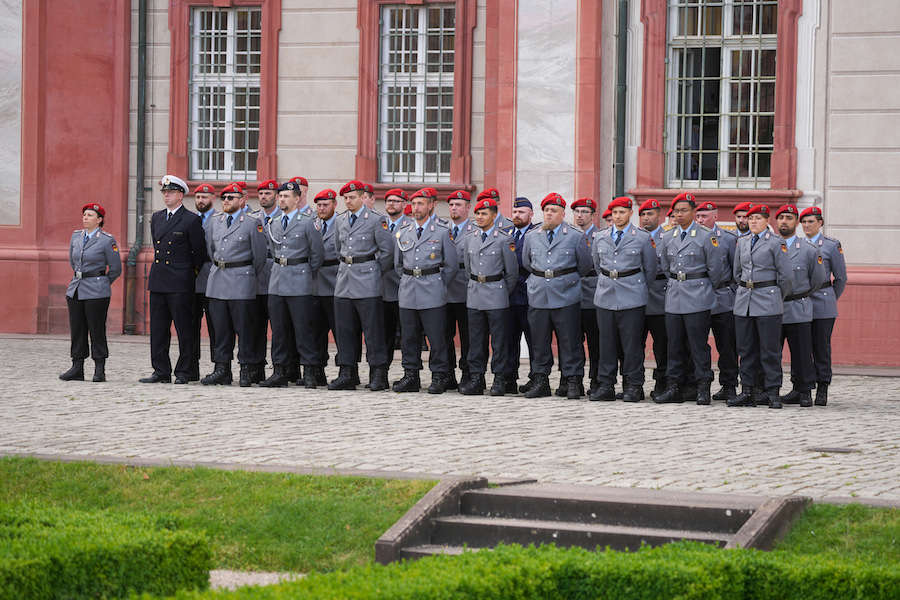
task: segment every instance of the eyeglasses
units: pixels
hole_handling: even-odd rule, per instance
[[[222,197],[223,201],[236,200],[238,200],[242,197],[238,195],[227,195]]]
[[[594,212],[588,209],[575,209],[572,213],[579,215],[588,216],[590,215]]]
[[[676,209],[672,210],[673,214],[681,215],[690,213],[692,209],[688,208],[678,208],[680,209]]]

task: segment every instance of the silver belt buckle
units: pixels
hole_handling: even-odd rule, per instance
[[[478,275],[477,278],[478,282],[481,283],[485,283],[486,281],[486,276],[484,275]]]
[[[288,259],[284,257],[279,257],[278,259],[278,263],[282,266],[287,266],[287,261]]]
[[[551,270],[545,270],[544,274],[545,278],[553,278],[554,276],[554,272],[551,268]]]
[[[679,271],[677,274],[677,280],[680,281],[686,281],[686,275],[683,271]]]
[[[752,280],[748,280],[746,283],[746,287],[751,290],[754,289],[754,283]]]
[[[216,266],[220,269],[224,269],[225,267],[226,262],[222,260],[216,260],[215,262]]]
[[[421,277],[422,275],[422,273],[421,268],[413,268],[412,270],[413,272],[413,276],[417,277]]]
[[[82,271],[78,270],[79,271],[75,271],[75,278],[78,279],[82,279]]]
[[[346,256],[345,259],[345,263],[349,265],[352,265],[353,263],[353,257],[351,256]]]
[[[609,277],[614,280],[618,279],[619,274],[617,270],[611,270],[609,273]]]

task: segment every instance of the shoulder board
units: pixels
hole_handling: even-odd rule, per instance
[[[400,225],[400,229],[403,229],[412,227],[413,223],[412,221],[405,221],[407,222],[402,222]]]
[[[449,222],[446,218],[440,217],[435,217],[434,221],[444,226],[449,226]]]
[[[113,238],[112,234],[108,233],[102,229],[100,231],[101,235],[103,235],[110,238]]]
[[[383,217],[386,216],[382,213],[381,213],[373,208],[371,208],[367,210],[377,217]]]
[[[675,227],[674,225],[670,225],[666,226],[663,226],[663,230],[664,232],[668,232],[669,231]]]
[[[710,232],[713,230],[712,229],[703,225],[698,223],[698,228],[702,231],[706,232]]]
[[[506,227],[499,227],[498,230],[502,233],[506,234],[507,235],[511,235],[513,231],[516,228],[512,225],[510,225]]]
[[[449,225],[447,221],[445,220],[437,219],[437,218],[433,220],[433,224],[440,227],[447,229],[449,229]]]
[[[77,230],[73,230],[73,234],[76,233],[83,233],[83,229],[75,229]]]
[[[832,242],[840,246],[840,242],[838,239],[827,236],[823,234],[821,238]]]

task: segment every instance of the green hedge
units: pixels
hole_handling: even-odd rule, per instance
[[[653,549],[645,548],[636,553],[605,552],[593,553],[584,550],[504,546],[490,552],[469,553],[456,557],[437,557],[383,567],[377,565],[344,572],[310,576],[302,580],[263,588],[245,588],[232,592],[184,592],[177,595],[180,600],[221,599],[238,600],[343,599],[468,599],[527,600],[603,598],[613,600],[642,599],[752,600],[895,599],[900,595],[900,571],[896,566],[876,566],[857,563],[850,564],[795,557],[788,560],[784,555],[745,550],[720,550],[699,544],[680,543]]]
[[[177,530],[177,523],[170,517],[79,512],[0,503],[0,600],[103,598],[120,598],[136,592],[173,594],[180,589],[207,589],[212,554],[204,537],[198,533]]]

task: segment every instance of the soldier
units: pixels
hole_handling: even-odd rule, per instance
[[[651,235],[651,244],[657,257],[657,274],[652,280],[648,281],[648,300],[645,309],[643,337],[645,347],[648,333],[652,336],[652,348],[656,366],[653,375],[655,382],[655,387],[651,393],[651,397],[664,391],[667,365],[667,339],[665,323],[665,300],[668,277],[661,269],[661,238],[664,232],[661,223],[661,207],[657,199],[648,199],[639,207],[639,216],[640,226]]]
[[[383,274],[384,294],[383,298],[385,337],[385,342],[387,347],[388,369],[392,360],[396,346],[397,332],[399,328],[399,315],[398,292],[400,280],[400,274],[395,268]],[[385,194],[385,208],[386,214],[382,220],[382,225],[393,239],[394,234],[399,231],[402,226],[412,220],[403,214],[403,207],[408,198],[407,194],[400,188],[388,190]]]
[[[194,337],[196,341],[192,366],[192,380],[195,376],[199,382],[199,367],[201,339],[200,331],[202,319],[206,314],[206,326],[209,340],[211,360],[215,343],[215,331],[208,310],[208,300],[205,294],[211,263],[207,255],[196,276],[194,300]],[[217,214],[214,208],[215,188],[209,184],[199,184],[194,191],[195,206],[201,219],[201,225],[204,231],[204,235],[212,217]]]
[[[737,242],[737,236],[730,231],[722,228],[717,224],[718,212],[717,206],[712,201],[703,201],[697,208],[695,218],[698,223],[711,230],[711,234],[716,241],[715,247],[725,265],[725,278],[715,289],[715,304],[711,311],[711,327],[718,354],[719,381],[721,389],[711,396],[713,400],[724,401],[735,396],[738,376],[738,359],[736,345],[733,308],[736,284],[731,277],[735,247]]]
[[[339,372],[338,377],[327,385],[329,390],[353,390],[359,381],[357,357],[361,355],[361,334],[365,334],[366,358],[370,368],[370,391],[387,390],[387,352],[384,338],[383,307],[383,274],[393,268],[393,254],[390,234],[383,228],[381,217],[363,204],[365,183],[354,180],[341,187],[340,194],[344,199],[347,210],[336,219],[334,243],[340,262],[335,282],[334,303]]]
[[[485,376],[487,365],[487,349],[489,335],[492,356],[491,367],[494,378],[490,391],[491,396],[504,396],[506,389],[505,375],[510,369],[506,363],[509,358],[507,326],[509,322],[508,310],[510,292],[518,279],[518,265],[514,244],[510,235],[499,230],[495,225],[498,209],[496,201],[486,198],[475,205],[475,220],[479,231],[467,235],[461,247],[465,273],[469,281],[466,297],[468,316],[469,333],[472,343],[468,357],[471,375],[458,386],[463,395],[479,395],[484,393],[486,385]]]
[[[470,352],[470,340],[466,299],[469,285],[463,261],[466,237],[477,228],[469,221],[470,194],[464,190],[455,190],[448,198],[450,222],[450,236],[455,245],[460,262],[454,279],[450,281],[447,291],[447,332],[450,363],[450,381],[447,389],[457,389],[456,372],[457,365],[461,370],[460,382],[470,379],[470,371],[468,363],[468,356]],[[460,357],[458,363],[456,358],[455,339],[458,330],[460,340]]]
[[[713,376],[708,338],[710,327],[710,312],[715,304],[715,288],[728,276],[724,272],[725,265],[717,250],[718,240],[709,229],[695,222],[696,199],[692,193],[681,193],[673,199],[672,210],[676,225],[662,236],[661,267],[669,278],[665,305],[668,342],[667,388],[652,399],[658,403],[684,402],[685,398],[681,391],[682,381],[688,378],[692,369],[697,388],[695,397],[698,405],[708,405],[711,401],[710,389]],[[682,350],[687,346],[687,354]]]
[[[756,406],[753,391],[759,373],[762,372],[769,407],[775,409],[783,408],[778,395],[782,380],[781,356],[783,343],[781,339],[783,300],[791,291],[791,266],[787,247],[783,240],[767,230],[769,210],[765,204],[755,204],[747,210],[749,234],[739,237],[734,258],[733,277],[739,286],[736,293],[734,310],[742,392],[726,402],[728,406]]]
[[[845,288],[847,280],[846,265],[840,241],[822,234],[823,218],[821,209],[815,205],[807,208],[800,213],[800,221],[807,239],[816,246],[822,259],[826,277],[825,283],[812,294],[813,314],[812,326],[813,350],[817,383],[816,387],[815,406],[826,406],[829,386],[832,378],[831,353],[831,337],[837,313],[837,301]]]
[[[368,209],[376,214],[381,215],[375,209],[375,199],[376,201],[373,185],[364,182],[363,187],[363,203]]]
[[[791,295],[784,298],[784,312],[782,323],[781,342],[787,340],[791,356],[791,380],[793,384],[791,392],[780,398],[782,404],[798,404],[802,407],[812,407],[811,391],[816,381],[813,354],[811,325],[813,318],[813,305],[810,296],[823,286],[828,276],[823,265],[824,261],[815,245],[795,234],[799,220],[796,205],[788,204],[777,209],[775,217],[779,235],[784,239],[792,269]]]
[[[581,303],[581,336],[587,343],[589,362],[589,385],[588,396],[598,389],[598,364],[599,348],[598,325],[596,309],[594,302],[597,282],[597,272],[593,269],[587,276],[581,279],[582,296]],[[581,198],[572,203],[573,219],[574,226],[582,231],[590,249],[593,242],[594,234],[598,231],[594,223],[597,204],[592,198]],[[561,384],[556,391],[556,396],[565,397],[567,392],[566,386]]]
[[[513,203],[512,218],[514,229],[512,234],[518,266],[518,279],[511,292],[510,299],[507,348],[510,355],[507,362],[509,370],[503,377],[506,384],[506,393],[527,392],[534,383],[533,361],[534,357],[531,332],[528,320],[528,304],[527,281],[531,273],[522,267],[522,253],[525,235],[540,224],[532,224],[533,208],[529,198],[517,197]],[[518,370],[520,362],[521,340],[524,334],[529,355],[529,365],[528,382],[517,388]]]
[[[529,398],[550,396],[549,374],[553,361],[551,346],[551,333],[556,333],[561,371],[567,382],[567,398],[576,399],[584,395],[583,381],[585,360],[580,328],[581,312],[581,293],[580,278],[588,274],[592,267],[589,249],[582,233],[564,222],[566,201],[558,193],[549,193],[541,203],[544,220],[541,228],[532,230],[525,237],[523,252],[523,268],[530,270],[533,276],[528,279],[529,323],[532,332],[534,356],[534,384],[524,395]]]
[[[254,366],[251,373],[251,379],[253,383],[259,383],[265,379],[265,358],[267,353],[269,322],[268,301],[269,278],[274,264],[271,250],[267,245],[267,253],[266,266],[258,280],[257,307],[258,314],[254,338],[257,348],[255,354],[263,357],[262,362]],[[257,190],[260,209],[257,213],[265,231],[273,220],[280,218],[282,214],[276,202],[276,196],[279,186],[277,182],[273,179],[259,183]],[[297,370],[297,359],[296,355],[292,355],[287,371],[292,380],[298,379]],[[293,354],[294,343],[290,340],[287,344]]]
[[[207,230],[207,249],[213,264],[209,274],[206,295],[210,300],[210,309],[216,331],[216,348],[213,356],[215,370],[200,381],[205,385],[230,385],[232,381],[231,363],[233,356],[236,334],[238,338],[238,360],[240,364],[239,386],[247,388],[253,384],[252,372],[264,359],[259,353],[261,349],[256,338],[260,314],[257,305],[258,282],[266,266],[266,240],[262,223],[254,214],[245,212],[245,198],[242,188],[234,182],[222,190],[223,213],[214,217]]]
[[[150,293],[150,335],[152,375],[139,379],[141,383],[171,382],[172,369],[169,352],[173,322],[178,338],[179,356],[175,366],[176,384],[185,384],[194,379],[192,371],[195,348],[199,342],[195,339],[194,318],[194,301],[195,275],[206,259],[205,242],[200,217],[182,207],[183,198],[189,189],[184,181],[172,175],[165,175],[160,182],[165,208],[154,213],[151,218],[150,231],[154,247],[154,260],[151,264],[148,285]]]
[[[604,228],[609,228],[613,226],[612,213],[611,209],[608,208],[603,211],[601,219],[604,221]]]
[[[753,205],[751,202],[744,202],[735,206],[733,210],[734,220],[738,232],[738,236],[746,235],[749,231],[748,216],[747,214],[749,210]]]
[[[298,205],[298,209],[301,213],[316,218],[316,207],[307,203],[308,192],[308,182],[306,178],[301,176],[296,176],[288,181],[295,183],[299,186],[300,196],[300,201]]]
[[[623,401],[638,402],[644,398],[644,357],[642,335],[644,328],[644,312],[648,299],[648,282],[655,280],[657,269],[657,258],[649,233],[629,223],[633,214],[631,198],[618,197],[609,204],[614,226],[595,235],[592,247],[592,260],[598,275],[595,294],[592,300],[595,305],[600,342],[599,353],[598,387],[589,399],[593,401],[615,401],[614,385],[619,358],[619,348],[622,348],[623,380]]]
[[[324,369],[328,362],[328,335],[330,331],[335,338],[334,293],[339,261],[335,245],[336,221],[336,191],[329,189],[325,189],[318,193],[314,198],[318,221],[324,249],[324,260],[315,276],[315,325],[314,334],[317,350],[317,360],[314,372],[316,386],[328,386]],[[312,384],[305,377],[305,384],[308,388]]]
[[[478,194],[476,201],[479,202],[485,199],[490,199],[495,201],[499,208],[500,198],[500,192],[495,188],[487,188]],[[498,227],[502,231],[510,233],[513,226],[513,221],[506,217],[498,210],[494,225]]]

